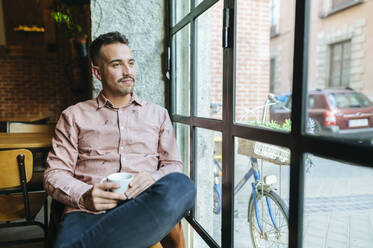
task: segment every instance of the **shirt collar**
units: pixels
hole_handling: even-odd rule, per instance
[[[113,104],[109,101],[111,100],[107,99],[103,93],[103,91],[101,91],[97,97],[97,102],[98,108],[102,108],[103,106],[107,105],[111,107],[113,107]],[[141,106],[143,106],[145,101],[140,98],[133,92],[130,100],[129,105],[133,104],[137,104]]]

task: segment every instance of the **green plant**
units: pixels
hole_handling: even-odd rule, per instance
[[[70,39],[81,38],[85,38],[88,36],[87,35],[84,31],[81,25],[75,23],[72,18],[69,10],[67,9],[66,8],[65,12],[61,11],[51,12],[51,16],[55,21],[58,26],[65,29],[64,33],[66,37]]]
[[[79,40],[87,38],[87,33],[84,29],[85,25],[84,19],[87,18],[87,13],[84,9],[83,5],[72,5],[72,2],[76,2],[76,0],[72,1],[62,0],[54,0],[56,8],[56,10],[50,14],[54,21],[56,22],[57,26],[64,35],[64,36],[70,40]]]
[[[262,127],[279,130],[281,131],[290,132],[291,128],[291,121],[290,119],[286,119],[284,123],[280,124],[273,120],[269,121],[249,121],[249,125],[257,126]]]

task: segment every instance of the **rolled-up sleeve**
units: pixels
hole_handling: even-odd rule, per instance
[[[44,173],[44,180],[43,180],[45,191],[55,199],[70,207],[79,208],[79,201],[82,195],[93,186],[89,185],[75,178],[74,175],[78,154],[78,130],[71,114],[69,114],[69,108],[62,113],[62,114],[56,126],[55,133],[52,142],[52,147],[48,155],[47,162],[47,167]]]
[[[180,154],[176,140],[174,130],[169,116],[167,110],[164,109],[163,116],[162,114],[163,121],[160,128],[159,137],[158,149],[159,159],[159,169],[152,173],[152,177],[157,180],[166,175],[173,172],[182,172],[182,162]]]

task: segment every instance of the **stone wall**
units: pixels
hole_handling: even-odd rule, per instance
[[[166,28],[165,23],[165,1],[155,0],[128,0],[124,1],[108,0],[91,0],[91,7],[92,29],[92,40],[104,33],[112,31],[118,31],[126,35],[129,40],[131,49],[134,54],[136,65],[137,80],[135,88],[135,92],[141,97],[147,100],[165,106],[165,84],[166,80],[165,76],[166,66],[165,62],[166,54],[165,32]],[[101,84],[98,80],[94,79],[93,84],[93,95],[96,96],[101,88]]]

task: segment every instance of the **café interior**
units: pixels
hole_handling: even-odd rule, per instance
[[[64,2],[43,0],[39,1],[10,1],[6,0],[0,2],[0,59],[1,63],[0,82],[1,101],[0,120],[0,139],[1,175],[1,199],[0,242],[1,247],[47,247],[46,238],[50,216],[50,207],[51,201],[46,195],[42,186],[43,172],[45,168],[46,158],[50,148],[55,125],[61,112],[69,106],[81,101],[91,98],[87,50],[88,38],[90,34],[90,20],[89,1]],[[72,30],[52,16],[52,13],[68,13],[72,16],[82,30]],[[17,164],[17,157],[23,153],[23,160],[26,184],[20,184],[20,175]]]
[[[243,108],[249,104],[263,119],[269,115],[272,88],[269,84],[272,61],[265,52],[277,35],[269,17],[276,1],[213,0],[127,1],[101,0],[0,0],[0,247],[20,248],[50,247],[56,234],[56,227],[59,214],[56,204],[45,192],[42,186],[42,179],[56,124],[62,111],[73,104],[96,97],[101,86],[92,74],[88,48],[92,40],[101,34],[110,31],[120,31],[128,35],[137,62],[137,95],[166,107],[173,123],[186,174],[195,182],[197,189],[196,205],[182,221],[186,246],[190,248],[213,247],[330,247],[328,235],[315,234],[314,240],[302,234],[314,231],[308,221],[313,216],[307,207],[308,170],[316,170],[314,165],[320,161],[345,161],[343,168],[359,168],[371,172],[371,144],[309,133],[306,128],[307,54],[310,4],[308,0],[293,1],[287,8],[291,9],[294,26],[290,61],[292,81],[289,85],[287,97],[292,99],[290,130],[272,123],[260,127],[256,121],[243,122],[245,115],[254,116]],[[244,185],[258,170],[275,174],[249,181],[251,185]],[[259,212],[264,205],[268,206],[267,219],[260,220]],[[370,239],[365,247],[373,247],[372,234],[367,234]],[[264,103],[265,112],[254,108]],[[329,186],[326,182],[317,181],[318,185]],[[373,220],[373,215],[370,210],[368,219]],[[266,226],[272,226],[271,231],[265,231]],[[337,168],[332,168],[330,174],[336,173]],[[235,83],[241,80],[246,86]],[[251,39],[242,38],[243,33]],[[356,242],[366,240],[358,237]],[[245,24],[249,27],[242,33]],[[248,12],[239,16],[246,8]],[[152,247],[163,247],[160,243]],[[343,179],[336,176],[336,182]],[[361,195],[370,195],[365,191]],[[246,44],[250,49],[244,50]]]

